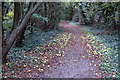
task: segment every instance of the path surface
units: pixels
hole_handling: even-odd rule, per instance
[[[97,66],[93,66],[96,64],[92,64],[91,60],[89,59],[83,58],[86,57],[87,57],[88,53],[86,51],[85,46],[82,42],[82,38],[81,40],[80,37],[82,33],[83,32],[78,29],[79,28],[78,26],[74,26],[70,24],[65,23],[61,23],[60,26],[62,26],[62,27],[65,31],[72,32],[70,33],[74,34],[74,38],[70,39],[76,41],[72,44],[74,44],[70,49],[66,50],[65,55],[65,57],[63,58],[61,63],[57,68],[51,67],[49,72],[45,74],[45,77],[50,78],[100,78],[101,76],[98,72],[100,71]]]

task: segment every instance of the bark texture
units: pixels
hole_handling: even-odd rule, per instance
[[[31,8],[22,20],[20,24],[21,25],[18,25],[16,29],[13,31],[12,31],[11,35],[7,38],[5,42],[6,42],[6,45],[3,46],[3,50],[2,55],[3,53],[2,57],[2,60],[4,64],[6,61],[6,57],[11,47],[18,36],[21,32],[23,32],[26,27],[27,24],[30,18],[34,11],[38,8],[39,4],[40,3],[35,3],[37,4],[33,7],[31,7]]]

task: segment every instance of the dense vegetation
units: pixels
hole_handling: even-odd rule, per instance
[[[36,47],[36,46],[45,44],[47,44],[42,47],[48,46],[46,45],[50,44],[49,41],[54,42],[55,37],[63,32],[60,27],[59,22],[64,21],[73,25],[82,26],[84,26],[83,30],[85,34],[82,38],[85,39],[88,45],[86,46],[90,49],[92,49],[92,51],[87,50],[89,51],[88,52],[94,53],[94,55],[99,54],[103,57],[102,60],[103,60],[99,65],[102,70],[102,73],[106,74],[108,73],[111,75],[105,76],[102,77],[119,77],[119,71],[118,73],[119,68],[118,63],[119,62],[118,55],[119,45],[120,43],[118,37],[119,33],[118,30],[120,30],[120,2],[73,2],[69,3],[65,2],[42,2],[38,3],[32,2],[2,2],[1,6],[2,6],[2,17],[2,25],[3,23],[2,32],[3,36],[2,37],[3,42],[2,43],[3,46],[2,59],[3,64],[7,66],[12,67],[13,66],[8,63],[12,62],[16,62],[16,56],[23,55],[27,56],[27,51],[28,52]],[[62,36],[66,39],[61,39],[61,41],[60,42],[65,40],[65,42],[69,41],[68,39],[70,35],[66,33],[64,34],[67,36]],[[35,49],[35,53],[40,53],[38,52],[42,50],[41,48],[39,49]],[[5,78],[7,78],[6,74],[7,75],[12,74],[8,72],[7,71],[4,75]],[[24,59],[20,59],[20,63],[25,62],[23,61],[27,59],[22,58]],[[22,50],[24,54],[20,54],[18,53]],[[47,63],[47,61],[42,61],[42,63]],[[63,45],[61,42],[59,46]],[[6,71],[4,68],[2,72]],[[12,57],[9,60],[8,57]],[[33,40],[30,39],[32,36]],[[17,77],[13,75],[12,77]],[[11,71],[14,73],[14,70]],[[28,56],[31,59],[29,55]],[[90,47],[92,46],[93,48]]]

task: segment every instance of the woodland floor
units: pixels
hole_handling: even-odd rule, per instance
[[[104,44],[105,42],[102,37],[98,36],[99,32],[101,32],[101,31],[93,29],[94,30],[89,29],[89,27],[81,26],[79,26],[73,23],[62,22],[61,25],[63,30],[46,32],[41,33],[41,31],[40,30],[36,30],[33,34],[27,35],[26,39],[24,42],[24,46],[20,48],[15,48],[13,47],[8,56],[8,61],[4,67],[3,72],[3,77],[6,78],[10,77],[11,78],[15,77],[18,78],[93,78],[112,77],[118,77],[117,65],[118,64],[112,61],[110,56],[106,56],[110,54],[105,53],[111,51],[112,47],[110,45],[106,45]],[[114,71],[109,70],[105,70],[108,69],[113,64],[112,69]],[[117,63],[117,61],[119,59],[115,59]],[[110,64],[106,66],[105,64]],[[116,36],[118,35],[113,35]],[[114,52],[116,51],[115,49]]]

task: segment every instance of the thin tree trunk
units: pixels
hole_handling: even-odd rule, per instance
[[[1,55],[0,53],[0,59],[2,59],[2,38],[3,40],[2,35],[2,3],[0,1],[0,51]],[[0,60],[0,64],[1,63],[2,60]],[[0,65],[0,66],[1,66],[2,65]],[[1,76],[0,75],[0,77],[1,77]]]
[[[70,14],[68,19],[71,20],[72,20],[73,14],[73,2],[72,4],[71,2],[69,6],[70,11],[69,15]]]
[[[12,1],[9,5],[6,6],[4,1],[3,3],[2,1],[2,12],[3,14],[2,15],[4,16],[8,13],[10,8],[13,3]],[[5,10],[4,11],[4,9],[5,9]]]
[[[18,27],[13,31],[12,32],[10,36],[6,39],[6,45],[3,45],[3,50],[2,55],[3,53],[2,57],[2,60],[4,64],[6,61],[6,57],[11,47],[18,36],[21,32],[23,32],[26,27],[27,24],[30,18],[33,13],[38,7],[40,3],[35,3],[37,4],[33,7],[31,7],[31,8],[22,20],[20,25],[18,25]]]
[[[47,3],[45,1],[44,5],[45,17],[46,19],[47,15]],[[47,24],[45,20],[45,22],[45,27]]]
[[[4,16],[9,12],[10,7],[13,3],[12,1],[10,4],[6,9]]]
[[[1,9],[2,7],[1,11],[2,9],[1,13],[2,15],[1,19],[2,17],[2,21],[0,21],[1,22],[5,21],[4,20],[3,18],[4,14],[2,13],[4,13],[3,9],[4,5],[4,2],[1,3],[2,5]],[[2,40],[4,39],[4,35],[3,32],[4,34],[4,30],[1,24],[2,30]],[[3,45],[3,42],[2,43]]]

